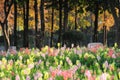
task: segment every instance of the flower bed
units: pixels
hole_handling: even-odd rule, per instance
[[[119,55],[120,49],[116,48],[117,47],[110,48],[106,48],[92,49],[88,49],[84,47],[68,48],[63,47],[61,48],[55,49],[57,48],[51,48],[47,46],[46,46],[39,51],[38,49],[27,49],[21,48],[19,51],[11,50],[6,54],[6,52],[1,52],[0,61],[0,80],[119,80],[120,78],[120,58],[118,57]]]

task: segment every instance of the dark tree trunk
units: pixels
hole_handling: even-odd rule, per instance
[[[107,46],[107,31],[106,26],[103,26],[104,34],[104,41],[103,42],[104,46]]]
[[[53,42],[52,44],[53,38],[53,33],[54,21],[54,6],[53,8],[54,4],[54,0],[52,0],[52,12],[51,16],[52,14],[51,22],[52,20],[51,25],[51,39],[50,42],[51,40],[50,45],[52,48]]]
[[[119,5],[118,10],[119,8],[119,14],[115,20],[116,24],[116,31],[117,29],[116,34],[116,39],[119,49],[120,47],[120,0],[118,0],[118,5],[119,3],[118,7]]]
[[[14,0],[14,46],[17,46],[17,2]]]
[[[58,39],[58,43],[61,43],[61,38],[62,26],[62,0],[59,0],[59,32]]]
[[[6,30],[6,25],[2,23],[1,22],[2,30],[4,37],[5,49],[7,50],[10,46],[10,41],[9,36]]]
[[[64,0],[64,25],[63,29],[64,27],[64,33],[68,27],[68,0]]]
[[[75,31],[77,28],[77,6],[75,6]]]
[[[64,19],[63,24],[63,33],[67,31],[65,30],[68,30],[68,6],[69,8],[68,4],[68,0],[64,0],[64,4],[63,2],[64,6],[64,17],[63,21]],[[62,46],[66,43],[64,42],[66,41],[62,40]]]
[[[29,16],[29,0],[28,0],[25,2],[24,9],[24,41],[23,46],[25,47],[29,47],[29,43],[28,30],[28,24],[29,18],[28,20]]]
[[[93,42],[97,42],[98,40],[98,10],[99,12],[98,7],[98,1],[96,1],[95,6],[95,16],[94,29]]]
[[[40,47],[36,44],[38,44],[37,36],[38,30],[38,9],[37,4],[38,6],[37,0],[35,0],[34,3],[35,15],[35,45],[38,49]]]
[[[105,22],[103,25],[104,34],[103,38],[104,36],[103,41],[104,46],[107,46],[107,25],[106,27]],[[106,18],[107,18],[105,13],[105,9],[104,11],[104,23],[105,21],[106,23]]]
[[[10,12],[11,6],[12,8],[13,1],[9,2],[6,0],[5,0],[4,5],[4,11],[5,17],[2,23],[0,20],[0,25],[1,25],[4,38],[4,40],[6,51],[10,46],[10,41],[8,33],[8,29],[7,31],[8,28],[7,23],[7,19]],[[7,6],[7,1],[9,4]]]
[[[116,41],[114,42],[117,42],[119,49],[120,47],[120,2],[118,0],[119,6],[118,4],[119,8],[118,6],[119,11],[119,15],[116,14],[116,6],[115,8],[116,4],[115,6],[112,2],[108,1],[108,2],[110,5],[111,12],[113,15],[115,21],[115,25],[116,31],[115,29],[116,33],[115,32]]]
[[[23,8],[23,14],[24,26],[23,39],[23,47],[25,47],[26,41],[26,34],[24,33],[26,33],[25,29],[26,25],[26,10],[25,12],[26,6],[24,1]]]
[[[118,4],[119,2],[119,16],[117,21],[118,21],[117,31],[116,35],[117,33],[117,42],[119,49],[120,47],[120,0],[119,0]]]
[[[41,23],[41,30],[44,34],[45,29],[45,25],[44,14],[44,0],[41,0],[40,11]]]
[[[43,47],[44,45],[44,36],[45,26],[44,13],[44,0],[41,0],[40,7],[40,16],[41,20],[40,18],[41,24],[41,35],[40,33],[42,40],[41,38],[41,43],[40,47]]]

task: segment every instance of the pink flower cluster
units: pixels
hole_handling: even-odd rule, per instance
[[[112,49],[109,49],[108,53],[108,57],[109,56],[112,58],[116,58],[115,53],[116,52]]]
[[[99,48],[103,48],[103,45],[98,43],[92,43],[94,44],[90,44],[89,43],[88,48],[91,52],[96,53]]]
[[[86,76],[88,80],[95,80],[95,76],[93,76],[91,72],[89,71],[91,70],[86,70],[85,72],[85,76]]]
[[[72,62],[69,57],[66,57],[66,60],[69,65],[73,64],[72,63]]]
[[[20,48],[20,52],[22,52],[26,54],[30,54],[31,50],[28,48]]]
[[[54,49],[52,50],[49,46],[48,49],[48,55],[51,56],[57,56],[59,52],[59,49]]]
[[[55,77],[56,76],[61,76],[65,79],[63,80],[68,80],[68,78],[72,78],[72,74],[73,75],[71,71],[69,70],[65,70],[61,71],[63,70],[57,70],[57,69],[51,72],[51,73],[53,80]]]
[[[53,79],[57,76],[62,76],[64,80],[72,79],[73,77],[73,76],[77,70],[78,68],[79,67],[75,66],[74,67],[68,70],[64,70],[56,69],[51,71],[51,75]]]
[[[37,71],[35,75],[34,73],[34,80],[37,80],[43,76],[41,72],[38,71],[38,73]]]

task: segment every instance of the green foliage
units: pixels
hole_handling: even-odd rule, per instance
[[[76,43],[81,44],[79,43],[85,40],[85,38],[84,34],[80,31],[69,31],[65,32],[62,36],[63,41],[66,41],[64,42],[70,46],[72,44],[76,44],[74,45],[78,44]]]

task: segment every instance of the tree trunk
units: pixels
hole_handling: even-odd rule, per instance
[[[41,22],[41,30],[44,34],[45,29],[45,25],[44,14],[44,0],[41,0],[40,12]]]
[[[50,45],[52,48],[53,42],[52,44],[53,38],[53,33],[54,21],[54,6],[53,8],[54,4],[54,0],[52,0],[52,12],[51,16],[52,14],[51,22],[52,20],[51,25],[51,40]]]
[[[23,11],[24,9],[24,41],[23,46],[25,47],[29,47],[29,43],[28,30],[28,24],[29,18],[28,20],[29,16],[29,0],[27,0],[25,3],[24,7]]]
[[[120,36],[119,38],[120,34],[120,2],[118,2],[119,4],[119,8],[118,6],[119,11],[119,15],[116,14],[116,9],[115,5],[111,2],[109,2],[111,11],[113,15],[115,22],[116,31],[115,29],[116,32],[115,35],[116,33],[116,41],[118,45],[119,49],[120,47]]]
[[[118,0],[119,6],[118,4],[119,8],[118,6],[119,12],[119,13],[117,17],[119,18],[115,19],[116,25],[116,30],[117,30],[116,34],[117,36],[116,37],[118,46],[120,49],[120,0]]]
[[[68,27],[68,0],[64,0],[64,25],[63,29],[64,27],[64,33]]]
[[[45,26],[44,13],[44,0],[41,0],[40,7],[40,16],[41,20],[40,18],[41,24],[41,36],[42,40],[41,38],[42,42],[41,40],[41,46],[39,47],[43,47],[44,45],[44,36]]]
[[[9,37],[7,33],[5,24],[3,24],[1,23],[3,35],[4,37],[5,48],[7,51],[10,46],[10,41]]]
[[[107,18],[105,13],[105,9],[104,12],[104,21],[103,26],[104,34],[103,38],[104,36],[103,41],[104,46],[107,46],[107,26],[105,25],[106,19]]]
[[[2,23],[0,20],[0,25],[1,25],[4,39],[5,47],[6,51],[10,46],[10,41],[9,36],[7,32],[8,31],[7,28],[8,27],[7,24],[7,19],[11,9],[13,2],[14,1],[9,2],[6,0],[5,0],[4,5],[4,11],[5,17]],[[9,4],[7,6],[7,1]]]
[[[98,1],[96,1],[95,6],[96,7],[95,12],[95,16],[94,29],[93,42],[97,42],[98,40],[98,30],[97,32],[98,28],[98,10],[99,12],[98,7]]]
[[[75,6],[75,31],[77,28],[77,6]]]
[[[120,47],[120,0],[119,1],[119,16],[117,22],[118,20],[117,32],[117,41],[119,49]]]
[[[25,47],[26,41],[26,33],[25,29],[26,25],[26,10],[25,12],[26,8],[25,2],[24,1],[23,8],[23,14],[24,26],[23,39],[23,47]]]
[[[17,46],[17,2],[14,0],[14,46]]]
[[[35,0],[34,3],[35,15],[35,45],[38,49],[40,47],[36,44],[38,44],[37,36],[38,30],[38,9],[37,4],[38,6],[37,0]]]
[[[9,33],[8,28],[8,24],[6,23],[8,23],[7,19],[6,19],[2,26],[2,27],[4,38],[5,43],[6,47],[6,51],[10,46],[10,41],[9,35],[8,31]],[[7,11],[7,0],[5,0],[4,7],[5,14],[9,13]]]
[[[61,43],[61,38],[62,26],[62,0],[59,0],[59,32],[58,39],[58,43]]]
[[[104,46],[107,46],[107,31],[106,26],[103,26],[104,34],[104,41],[103,42]]]

